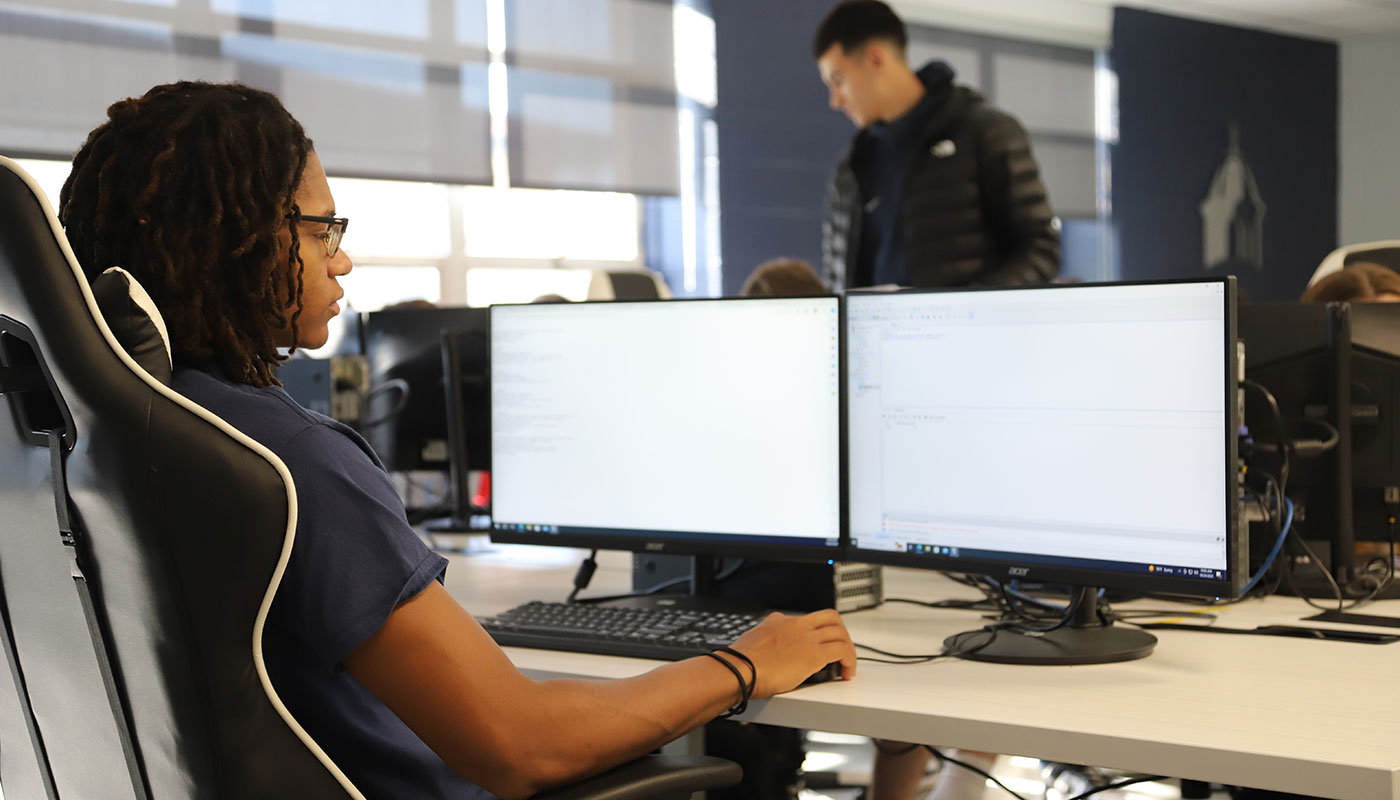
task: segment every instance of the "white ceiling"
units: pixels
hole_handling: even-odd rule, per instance
[[[1186,17],[1332,40],[1363,37],[1400,35],[1400,0],[889,0],[908,21],[1050,41],[1098,46],[1108,44],[1113,5],[1128,5]]]

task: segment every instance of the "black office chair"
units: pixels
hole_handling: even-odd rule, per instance
[[[116,270],[88,286],[41,191],[12,161],[0,157],[0,388],[14,424],[0,424],[0,646],[0,787],[13,798],[360,798],[361,794],[283,706],[261,663],[261,627],[293,543],[295,494],[290,474],[274,455],[167,387],[170,368],[162,324],[138,285]],[[738,782],[738,767],[728,761],[651,757],[544,796],[556,800],[663,800]]]

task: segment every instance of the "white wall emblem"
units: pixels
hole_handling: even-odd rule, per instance
[[[1207,271],[1226,265],[1246,265],[1255,270],[1263,270],[1263,224],[1266,208],[1251,169],[1245,160],[1239,146],[1238,127],[1232,123],[1229,128],[1229,148],[1224,159],[1215,172],[1206,196],[1199,206],[1203,228],[1203,266]]]

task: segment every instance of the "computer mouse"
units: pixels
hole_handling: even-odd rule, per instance
[[[841,679],[842,675],[842,666],[840,661],[835,662],[831,662],[820,670],[808,677],[801,685],[808,685]]]

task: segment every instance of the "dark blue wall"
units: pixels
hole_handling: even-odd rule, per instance
[[[1226,153],[1229,125],[1238,125],[1241,150],[1254,175],[1267,208],[1263,226],[1263,269],[1233,268],[1247,296],[1256,299],[1296,299],[1320,260],[1337,244],[1337,169],[1338,49],[1334,44],[1188,20],[1120,7],[1114,16],[1113,59],[1118,78],[1120,139],[1112,159],[1113,205],[1120,236],[1121,274],[1125,279],[1204,275],[1202,223],[1199,208]]]
[[[820,268],[821,232],[826,183],[836,161],[856,131],[844,115],[828,108],[826,93],[809,50],[815,28],[834,0],[711,0],[716,29],[718,104],[715,116],[718,130],[723,284],[725,294],[736,294],[748,274],[761,262],[776,257],[799,257]]]

